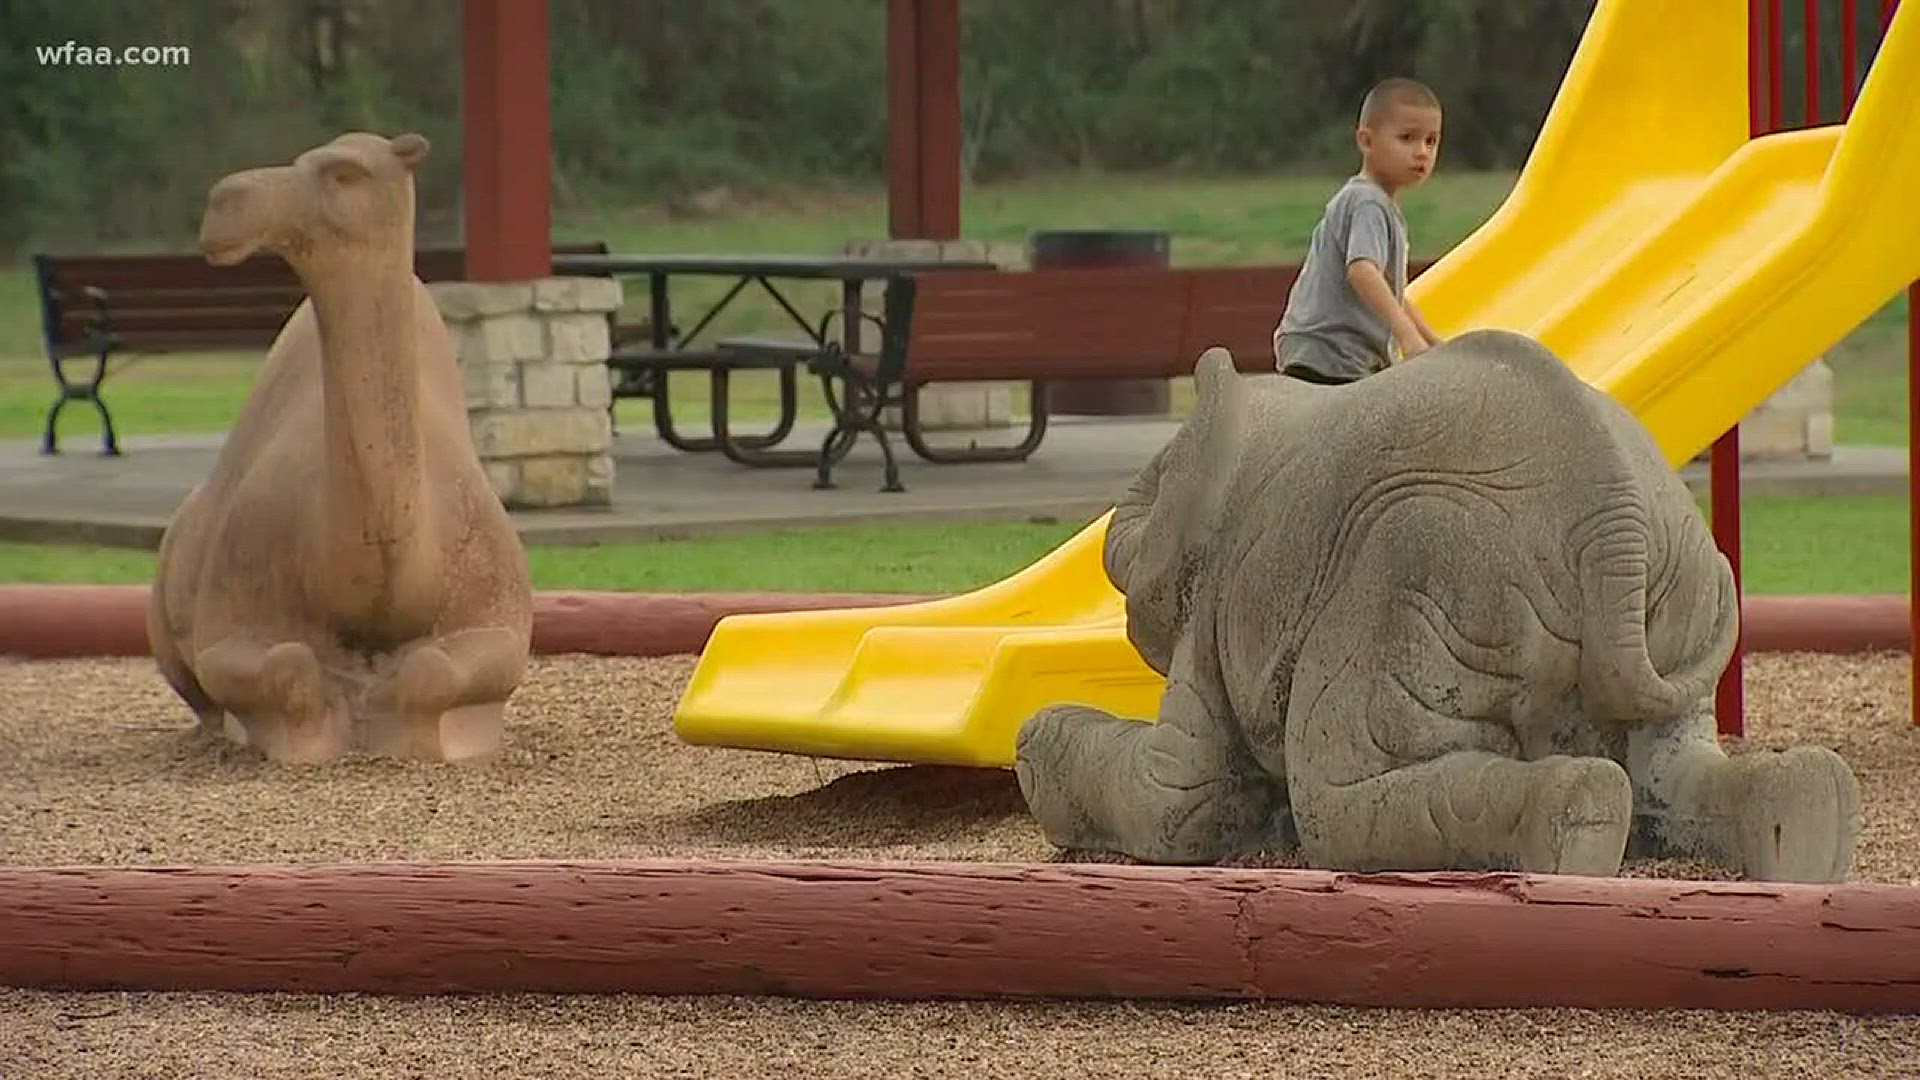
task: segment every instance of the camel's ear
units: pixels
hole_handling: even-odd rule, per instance
[[[419,164],[427,158],[430,150],[430,143],[425,137],[417,133],[406,133],[390,140],[390,148],[402,164],[410,171],[416,170]]]

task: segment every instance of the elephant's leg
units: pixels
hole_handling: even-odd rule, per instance
[[[295,639],[272,642],[251,634],[234,634],[198,652],[193,669],[208,698],[230,714],[227,734],[259,749],[271,760],[293,763],[309,763],[333,758],[345,752],[350,744],[350,721],[344,708],[329,700],[325,674],[311,646]]]
[[[1085,706],[1055,706],[1043,710],[1023,724],[1017,739],[1016,772],[1022,793],[1050,842],[1063,849],[1117,852],[1149,863],[1208,863],[1239,854],[1292,847],[1284,788],[1251,758],[1229,717],[1179,676],[1187,668],[1176,659],[1156,724],[1117,718]]]
[[[1627,763],[1634,782],[1638,814],[1636,833],[1652,853],[1701,859],[1735,869],[1756,880],[1812,882],[1843,881],[1850,868],[1861,819],[1858,784],[1846,762],[1828,748],[1797,747],[1781,752],[1760,751],[1729,757],[1718,744],[1711,707],[1705,704],[1682,720],[1641,725],[1629,733]]]
[[[1378,580],[1341,589],[1338,612],[1310,634],[1294,670],[1285,735],[1285,759],[1292,805],[1303,852],[1315,867],[1353,869],[1513,868],[1527,871],[1606,876],[1619,872],[1631,822],[1631,787],[1625,770],[1610,758],[1557,756],[1517,761],[1517,742],[1504,714],[1517,685],[1507,677],[1472,669],[1459,656],[1468,646],[1448,641],[1432,607]]]
[[[380,753],[452,761],[482,757],[497,751],[502,737],[505,702],[524,676],[529,645],[525,635],[501,626],[456,631],[407,649],[391,681],[391,706],[381,720],[369,724],[368,737],[371,748]]]
[[[1623,858],[1630,818],[1630,785],[1624,770],[1608,759],[1557,756],[1522,762],[1481,751],[1458,751],[1349,785],[1296,788],[1295,801],[1302,848],[1310,865],[1321,868],[1425,870],[1485,868],[1593,876],[1617,875]]]

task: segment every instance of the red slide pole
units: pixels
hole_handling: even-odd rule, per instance
[[[1909,444],[1910,614],[1913,630],[1920,634],[1920,442],[1914,435],[1920,431],[1920,280],[1910,285],[1908,293],[1908,337]],[[1920,725],[1920,663],[1915,661],[1911,666],[1910,714],[1914,724]],[[1909,656],[1920,655],[1920,637],[1913,637]]]
[[[1716,544],[1731,565],[1737,601],[1744,593],[1741,563],[1741,533],[1739,428],[1737,423],[1712,444],[1709,462],[1710,520]],[[1758,136],[1768,130],[1767,118],[1762,115],[1757,73],[1765,68],[1771,93],[1778,93],[1778,64],[1763,62],[1760,7],[1765,2],[1768,26],[1777,25],[1780,0],[1749,0],[1749,92],[1750,135]],[[1734,651],[1717,684],[1715,700],[1716,727],[1720,734],[1739,736],[1744,734],[1744,628],[1736,639]]]
[[[1739,429],[1736,423],[1712,445],[1710,460],[1710,519],[1717,545],[1728,560],[1732,571],[1737,603],[1744,593],[1741,568],[1740,471]],[[1716,687],[1715,712],[1717,730],[1722,734],[1743,736],[1744,627],[1736,638],[1734,651]]]

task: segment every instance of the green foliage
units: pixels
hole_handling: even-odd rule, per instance
[[[1593,0],[1359,0],[1350,6],[1268,0],[962,0],[964,156],[974,179],[1010,178],[1072,168],[1210,174],[1350,168],[1352,117],[1365,87],[1388,74],[1410,74],[1433,83],[1448,102],[1448,162],[1456,167],[1514,168],[1524,157]],[[110,0],[7,0],[0,10],[0,247],[179,244],[190,238],[208,184],[232,169],[282,160],[343,130],[422,131],[436,144],[436,160],[421,177],[422,236],[439,241],[458,236],[461,73],[460,5],[442,0],[207,0],[175,5],[130,5]],[[746,193],[843,181],[870,185],[885,175],[887,0],[742,0],[702,5],[673,0],[550,0],[552,138],[557,209],[684,203],[717,188]],[[188,44],[193,63],[174,67],[41,66],[35,45],[84,44]]]

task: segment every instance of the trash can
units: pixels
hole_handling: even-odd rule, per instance
[[[1166,232],[1109,230],[1059,230],[1034,233],[1030,239],[1030,262],[1032,269],[1165,268],[1170,266],[1170,236]],[[1069,380],[1050,384],[1048,394],[1049,411],[1058,414],[1097,415],[1167,415],[1172,410],[1169,379],[1118,379],[1114,380]]]

